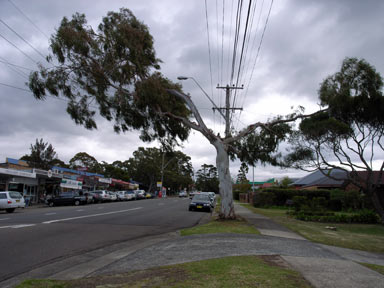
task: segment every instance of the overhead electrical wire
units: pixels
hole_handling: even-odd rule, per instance
[[[211,89],[211,97],[213,97],[213,86],[212,69],[211,52],[210,43],[209,28],[208,13],[207,4],[207,0],[205,0],[205,7],[206,21],[207,37],[208,41],[208,45],[209,63],[210,71]]]
[[[40,33],[42,33],[49,41],[49,37],[34,23],[23,11],[10,0],[7,0],[25,17]]]
[[[31,57],[23,51],[13,43],[0,33],[0,37],[7,41],[10,44],[19,51],[25,56],[29,59],[36,64],[38,64],[38,62],[36,61]]]
[[[4,25],[15,34],[24,42],[29,46],[45,60],[46,60],[46,56],[45,56],[39,51],[23,37],[12,28],[6,23],[1,19],[0,18],[0,22]]]

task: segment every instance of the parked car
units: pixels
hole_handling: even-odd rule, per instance
[[[145,198],[148,199],[154,198],[154,195],[151,193],[147,192],[146,194],[145,192]]]
[[[123,201],[128,200],[125,196],[125,191],[119,191],[115,192],[115,193],[117,197],[118,202],[119,201]]]
[[[179,197],[188,197],[188,195],[186,191],[180,191],[179,193]]]
[[[83,194],[86,198],[87,200],[87,204],[91,204],[95,203],[95,200],[93,194],[89,192],[83,192]]]
[[[125,191],[125,196],[127,200],[136,200],[136,193],[132,190],[127,190],[129,191]]]
[[[58,195],[46,200],[47,205],[52,206],[50,207],[61,205],[75,205],[77,206],[81,204],[86,204],[87,200],[86,196],[82,195],[81,196],[78,192],[72,191],[68,191],[70,192],[64,192]]]
[[[118,199],[116,194],[115,193],[115,192],[108,191],[108,193],[110,196],[110,201],[117,201]]]
[[[110,201],[110,196],[108,192],[109,191],[103,190],[96,190],[91,192],[94,197],[96,203],[97,201],[98,203]]]
[[[145,199],[145,191],[143,190],[135,190],[136,195],[136,199]]]
[[[211,212],[212,208],[213,208],[213,204],[211,201],[211,200],[208,195],[204,194],[196,194],[192,199],[189,205],[189,211],[200,210]]]
[[[24,198],[19,192],[9,191],[0,191],[0,210],[4,210],[8,213],[10,213],[14,212],[16,208],[25,208],[25,202]]]
[[[208,195],[212,204],[216,203],[215,202],[215,193],[213,192],[202,192],[199,194]]]

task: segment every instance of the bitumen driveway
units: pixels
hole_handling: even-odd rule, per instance
[[[81,255],[81,260],[73,260],[75,264],[70,268],[59,272],[51,267],[51,275],[47,269],[32,271],[23,278],[36,278],[44,272],[44,278],[61,279],[72,279],[118,273],[154,267],[229,256],[250,255],[279,255],[286,263],[299,272],[315,287],[384,287],[384,276],[359,264],[359,262],[384,265],[384,254],[379,254],[334,247],[313,243],[274,222],[269,218],[255,214],[242,206],[235,204],[236,213],[257,227],[262,235],[228,234],[212,234],[185,236],[181,237],[176,233],[171,233],[139,240],[135,243],[129,242],[119,244],[104,251],[97,251],[89,252],[89,255]]]

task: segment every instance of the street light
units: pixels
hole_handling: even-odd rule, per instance
[[[225,119],[226,119],[225,115],[223,113],[220,108],[218,108],[216,104],[214,102],[209,96],[206,92],[201,86],[193,77],[183,76],[178,76],[177,79],[179,80],[183,80],[192,79],[202,91],[205,95],[210,101],[212,104],[219,112],[223,117]]]

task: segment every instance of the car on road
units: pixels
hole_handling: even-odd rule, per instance
[[[180,199],[182,197],[188,197],[188,195],[186,191],[180,191],[179,194]]]
[[[143,190],[135,190],[136,195],[136,199],[145,199],[145,193],[147,193]]]
[[[209,196],[205,194],[196,194],[192,199],[189,205],[189,211],[201,210],[204,211],[211,212],[213,207],[213,204]]]
[[[132,190],[128,190],[126,191],[125,192],[125,196],[127,200],[136,200],[136,193]]]
[[[16,208],[25,208],[25,202],[24,198],[19,192],[9,191],[0,191],[0,210],[4,210],[8,213],[10,213],[14,212]]]
[[[81,194],[85,196],[87,200],[87,204],[91,204],[95,203],[95,200],[93,194],[89,192],[84,192]]]
[[[87,197],[84,195],[80,195],[78,192],[74,191],[70,191],[68,192],[64,192],[56,196],[52,196],[52,198],[46,200],[46,204],[50,206],[51,207],[61,205],[73,205],[77,206],[81,204],[86,204],[87,202]]]
[[[117,197],[118,202],[119,201],[123,201],[128,200],[125,196],[125,191],[119,191],[115,192],[115,193]]]
[[[95,201],[96,202],[98,203],[110,201],[110,196],[106,190],[96,190],[91,192],[94,197]]]
[[[116,194],[115,193],[115,192],[108,191],[108,193],[110,197],[110,201],[117,201],[118,199]]]

